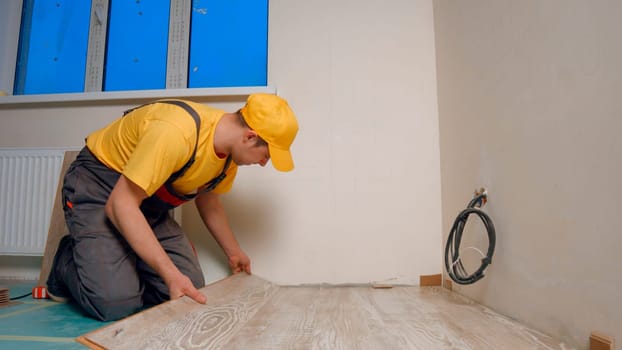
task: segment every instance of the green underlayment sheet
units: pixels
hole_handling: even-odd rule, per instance
[[[62,304],[47,300],[36,300],[29,296],[17,301],[6,307],[0,307],[0,349],[6,350],[19,349],[30,349],[34,350],[41,349],[85,349],[82,345],[76,342],[75,338],[82,334],[99,328],[108,324],[87,317],[73,304]],[[22,283],[14,285],[1,284],[9,288],[11,298],[29,293],[35,283]]]

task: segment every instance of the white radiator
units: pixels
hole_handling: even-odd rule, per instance
[[[53,203],[56,192],[65,150],[52,149],[6,148],[0,148],[0,255],[43,255],[45,247]]]

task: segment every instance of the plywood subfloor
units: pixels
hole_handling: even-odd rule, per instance
[[[47,279],[50,272],[52,263],[61,238],[68,233],[64,217],[62,198],[62,187],[64,179],[64,175],[71,164],[76,158],[79,152],[80,151],[65,151],[64,158],[61,168],[51,215],[47,239],[43,257],[38,286],[47,286]]]
[[[79,341],[93,348],[130,349],[426,349],[569,349],[559,342],[463,297],[440,287],[412,287],[402,286],[389,289],[376,289],[366,286],[326,286],[280,287],[255,276],[239,274],[203,288],[202,292],[208,296],[208,305],[199,305],[185,298],[166,303],[82,336]]]

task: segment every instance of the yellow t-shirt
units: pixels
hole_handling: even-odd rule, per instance
[[[225,112],[205,105],[188,101],[183,101],[193,108],[200,117],[201,122],[198,143],[196,141],[196,125],[192,116],[181,107],[165,103],[154,103],[136,109],[103,128],[90,134],[87,138],[87,147],[100,161],[110,168],[121,173],[145,191],[149,197],[175,172],[183,167],[191,157],[196,143],[197,150],[194,164],[180,177],[172,185],[179,194],[192,194],[222,171],[226,159],[217,157],[214,149],[213,140],[216,125]],[[237,170],[237,165],[232,162],[227,171],[227,176],[213,191],[217,193],[225,193],[231,189]]]

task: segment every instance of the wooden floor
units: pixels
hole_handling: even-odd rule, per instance
[[[376,289],[366,286],[340,287],[330,286],[280,287],[257,277],[239,274],[201,289],[208,297],[208,305],[199,305],[186,298],[168,302],[82,336],[78,341],[93,348],[128,349],[390,349],[569,349],[561,343],[441,287],[396,287],[389,289]]]

